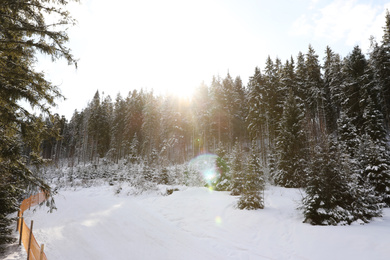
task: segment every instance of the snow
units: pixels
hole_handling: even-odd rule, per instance
[[[122,186],[121,193],[115,194],[119,187],[105,185],[96,187],[61,190],[55,198],[58,210],[50,214],[45,207],[25,212],[26,220],[34,219],[34,233],[39,243],[45,244],[45,251],[49,260],[76,259],[308,259],[312,260],[331,259],[388,259],[390,252],[390,209],[384,209],[384,218],[377,218],[371,224],[361,225],[355,223],[350,226],[313,226],[302,223],[303,217],[298,208],[302,196],[299,189],[291,189],[269,186],[265,192],[265,209],[253,211],[240,210],[235,207],[238,197],[230,196],[228,192],[216,192],[206,188],[177,186],[178,190],[168,196],[164,196],[167,186],[159,186],[159,190],[135,196],[127,194],[131,187]],[[21,249],[4,259],[25,258],[25,252]]]

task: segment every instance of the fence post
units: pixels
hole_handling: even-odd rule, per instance
[[[20,220],[21,221],[20,230],[19,245],[20,246],[22,241],[23,229],[23,222],[24,220],[22,216]]]
[[[31,241],[32,239],[33,224],[33,220],[31,220],[30,233],[28,246],[27,255],[27,260],[31,259],[30,258]]]
[[[44,244],[41,244],[40,252],[40,256],[39,260],[43,260],[44,248]]]
[[[17,232],[19,228],[20,216],[20,208],[18,211],[17,218],[17,223],[16,230]]]

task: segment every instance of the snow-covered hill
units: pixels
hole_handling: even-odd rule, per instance
[[[237,197],[232,197],[226,192],[215,192],[205,188],[181,187],[171,195],[163,197],[166,187],[159,186],[160,190],[137,196],[127,195],[131,188],[122,187],[121,193],[116,194],[117,188],[109,185],[72,190],[63,190],[55,197],[58,210],[51,214],[43,207],[34,211],[28,211],[24,214],[27,220],[34,219],[34,233],[39,243],[44,243],[47,256],[50,260],[73,259],[233,259],[333,259],[373,259],[380,260],[389,259],[390,251],[390,209],[385,209],[383,218],[375,219],[372,223],[365,225],[354,224],[350,226],[313,226],[302,223],[303,217],[297,208],[301,199],[300,190],[268,186],[265,192],[265,209],[254,211],[239,210],[235,208]],[[21,250],[10,255],[5,259],[17,259],[25,257],[25,253]]]

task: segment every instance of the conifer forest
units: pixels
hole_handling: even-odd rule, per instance
[[[304,222],[314,225],[327,225],[350,224],[355,221],[367,223],[374,217],[381,217],[383,207],[390,207],[390,13],[387,12],[382,39],[378,42],[371,38],[370,52],[366,53],[356,45],[345,58],[328,47],[324,50],[314,50],[312,46],[287,60],[269,57],[255,68],[246,87],[240,77],[228,74],[214,76],[209,84],[201,83],[190,98],[181,98],[171,95],[159,95],[147,90],[130,90],[126,96],[109,97],[97,90],[86,107],[80,111],[75,110],[71,119],[50,112],[46,105],[54,103],[53,98],[61,95],[55,87],[45,80],[42,74],[35,72],[31,64],[34,57],[34,50],[45,52],[55,58],[65,58],[70,64],[77,65],[76,61],[65,46],[67,35],[47,31],[40,41],[29,40],[41,26],[46,28],[42,16],[24,16],[12,9],[13,5],[0,4],[1,31],[0,36],[0,196],[1,202],[0,217],[1,244],[8,243],[12,240],[9,236],[10,214],[15,211],[26,194],[41,187],[50,196],[52,192],[44,173],[53,168],[79,169],[83,167],[97,168],[109,165],[123,164],[137,166],[145,182],[170,183],[172,165],[187,165],[192,159],[204,154],[214,154],[218,175],[203,184],[217,190],[230,191],[232,195],[242,195],[237,206],[241,209],[260,209],[264,207],[262,192],[265,184],[302,189],[305,195],[300,209],[304,215]],[[22,98],[41,110],[40,116],[30,113],[16,102]],[[73,20],[65,13],[55,9],[62,18],[62,22],[72,24]],[[110,176],[96,176],[91,170],[85,178],[110,178]],[[318,53],[323,53],[324,59],[320,61]],[[184,167],[185,175],[191,170]],[[14,24],[15,18],[23,21]],[[38,12],[39,6],[30,12]]]

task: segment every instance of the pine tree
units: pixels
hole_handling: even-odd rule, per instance
[[[372,50],[370,54],[370,61],[373,71],[375,84],[379,89],[379,102],[381,105],[384,116],[385,122],[388,130],[390,127],[390,62],[389,64],[390,56],[390,13],[387,9],[385,19],[385,25],[383,28],[383,35],[382,40],[380,44],[372,43]]]
[[[142,89],[141,91],[133,90],[131,93],[130,91],[126,99],[126,103],[125,124],[124,139],[122,145],[124,148],[124,156],[128,155],[130,152],[130,146],[133,138],[136,133],[138,140],[140,144],[143,144],[144,139],[143,137],[142,126],[144,122],[144,110],[147,96]]]
[[[306,164],[307,157],[306,153],[307,147],[306,134],[304,131],[304,115],[301,109],[300,99],[294,96],[292,89],[290,89],[288,97],[285,103],[279,129],[279,134],[277,140],[278,171],[274,175],[274,183],[287,187],[301,187],[305,186]]]
[[[377,105],[369,96],[366,101],[367,104],[364,110],[363,117],[364,122],[363,125],[363,130],[365,133],[362,144],[361,152],[360,153],[364,178],[368,178],[368,180],[373,186],[377,196],[381,197],[383,202],[388,206],[390,206],[390,165],[389,161],[390,157],[388,141],[383,115],[380,110],[377,109]]]
[[[320,144],[316,144],[313,153],[310,165],[310,170],[306,190],[306,195],[303,200],[303,211],[305,218],[304,222],[314,225],[328,225],[349,224],[355,220],[351,213],[350,206],[353,202],[353,195],[350,194],[349,187],[350,181],[347,174],[345,174],[348,170],[348,165],[343,162],[340,150],[336,141],[331,138]]]
[[[118,162],[119,159],[123,158],[124,152],[124,147],[122,146],[125,136],[124,137],[125,127],[125,115],[126,109],[125,102],[120,94],[118,94],[115,103],[114,108],[112,125],[111,130],[111,136],[110,141],[111,139],[110,149],[111,153],[113,156],[115,161]]]
[[[245,89],[242,82],[241,77],[237,76],[234,81],[233,102],[233,115],[232,123],[233,139],[237,138],[242,141],[247,137],[247,128],[245,120],[246,114],[247,114],[246,97]]]
[[[259,160],[258,153],[255,142],[253,142],[251,148],[250,152],[250,156],[246,167],[246,171],[244,184],[242,194],[239,200],[237,205],[239,209],[249,209],[247,210],[264,209],[264,195],[263,197],[265,183],[264,174],[261,168]]]
[[[154,96],[153,91],[147,95],[146,103],[143,111],[143,122],[141,131],[143,135],[143,143],[142,145],[143,155],[150,159],[153,150],[155,152],[159,150],[160,141],[159,136],[160,138],[160,129],[161,123],[160,119],[161,117],[159,108],[160,108],[159,100]]]
[[[362,127],[363,122],[362,117],[364,108],[364,104],[365,98],[363,88],[366,80],[367,74],[368,64],[366,59],[359,46],[355,46],[351,54],[346,57],[344,61],[343,72],[345,78],[343,86],[342,109],[347,115],[351,120],[352,123],[359,131]]]
[[[373,190],[370,195],[372,199],[370,204],[372,208],[376,210],[384,205],[390,206],[390,167],[388,161],[389,155],[388,150],[385,143],[381,142],[376,142],[372,140],[370,136],[366,135],[362,139],[361,146],[360,144],[361,149],[359,161],[361,165],[360,168],[362,169],[359,178],[361,179],[360,184],[369,189]]]
[[[304,84],[305,89],[307,92],[307,97],[304,101],[306,104],[308,121],[308,127],[310,138],[315,140],[320,137],[325,128],[325,123],[324,98],[324,94],[323,81],[321,71],[321,67],[319,63],[318,56],[315,52],[311,45],[309,45],[308,52],[305,57],[305,68],[306,70]]]
[[[230,88],[230,80],[226,79],[222,83],[220,77],[213,77],[212,83],[210,89],[211,98],[212,102],[212,106],[210,110],[211,118],[211,128],[212,136],[214,140],[214,146],[220,143],[227,144],[231,139],[230,132],[231,123],[230,112],[230,108],[226,98],[225,88]]]
[[[240,145],[237,140],[233,148],[232,155],[232,160],[230,165],[231,187],[231,195],[235,196],[240,195],[241,195],[245,181],[245,171],[243,163],[243,152],[240,147]]]
[[[264,77],[265,95],[263,99],[265,106],[265,116],[268,136],[269,150],[273,151],[275,139],[277,135],[278,125],[281,116],[282,110],[280,106],[280,95],[279,97],[280,89],[280,60],[276,59],[275,64],[272,60],[268,55],[264,72]]]
[[[264,113],[263,102],[261,102],[262,94],[262,88],[261,90],[262,82],[262,78],[261,71],[256,67],[254,75],[250,79],[248,85],[248,113],[246,119],[246,123],[247,121],[249,135],[251,140],[257,140],[261,138],[262,131],[261,131],[263,124],[264,120],[262,120],[264,117]]]
[[[337,129],[337,120],[340,116],[341,104],[341,87],[343,80],[341,71],[342,63],[339,55],[334,53],[328,45],[325,52],[324,71],[324,98],[325,106],[324,104],[326,123],[327,133],[333,134]]]
[[[135,163],[139,158],[139,143],[138,138],[136,133],[135,133],[133,138],[131,142],[130,149],[130,159],[132,163]]]
[[[231,184],[230,168],[226,160],[226,157],[227,153],[226,149],[222,143],[219,143],[218,148],[216,151],[217,156],[216,161],[216,169],[218,169],[218,173],[215,179],[212,184],[212,186],[215,190],[220,191],[227,191],[229,188]]]
[[[111,121],[113,110],[110,96],[107,96],[102,102],[100,99],[100,95],[98,91],[97,91],[94,96],[89,108],[90,114],[88,121],[88,135],[92,150],[90,159],[93,160],[96,158],[103,158],[107,152],[109,148],[110,142],[110,135]]]
[[[211,131],[210,127],[211,121],[210,109],[211,105],[211,99],[208,86],[202,83],[195,91],[192,101],[194,120],[197,124],[192,124],[195,133],[193,137],[195,141],[195,147],[193,155],[204,153],[210,150],[211,146]]]
[[[68,13],[60,8],[68,3],[64,1],[56,0],[51,1],[3,0],[0,4],[0,22],[1,26],[0,35],[0,154],[0,251],[2,251],[3,245],[12,241],[9,228],[10,220],[7,216],[11,213],[16,211],[19,201],[27,186],[43,189],[49,196],[51,192],[50,187],[32,173],[27,164],[39,165],[43,163],[40,153],[40,146],[42,139],[46,134],[43,120],[23,108],[19,101],[23,100],[39,111],[50,115],[50,107],[54,105],[55,99],[62,97],[57,87],[45,79],[45,74],[35,71],[36,51],[55,59],[64,58],[71,64],[77,64],[69,50],[65,45],[68,40],[68,36],[63,28],[75,23]],[[49,24],[45,20],[50,13],[55,14],[59,20]],[[22,144],[29,149],[22,155]]]

